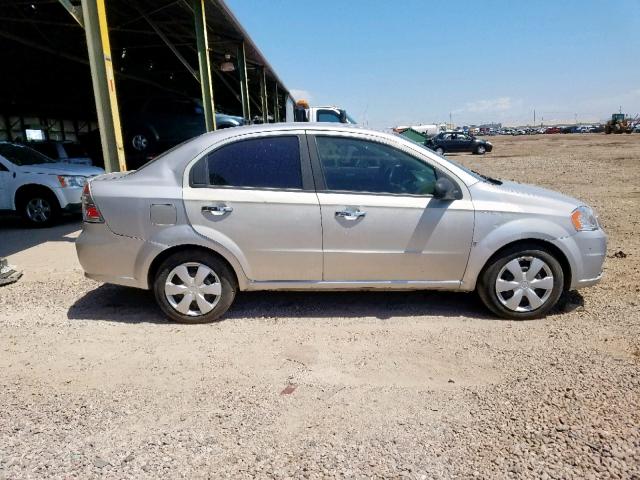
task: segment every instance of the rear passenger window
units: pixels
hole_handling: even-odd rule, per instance
[[[222,186],[287,189],[302,189],[302,180],[299,141],[297,136],[280,136],[243,140],[222,147],[209,154],[207,158],[208,181],[210,186]]]

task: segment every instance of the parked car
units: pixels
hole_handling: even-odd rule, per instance
[[[485,140],[474,137],[463,133],[455,132],[443,132],[429,139],[425,143],[426,146],[441,155],[445,153],[469,152],[476,154],[483,154],[487,152],[491,152],[493,147],[491,143]]]
[[[548,134],[557,134],[562,132],[560,131],[562,131],[560,127],[548,127],[545,129],[545,133]]]
[[[140,104],[134,101],[123,110],[123,121],[125,150],[134,154],[152,155],[160,153],[182,142],[206,132],[204,113],[201,100],[184,97],[152,97],[144,99]],[[246,124],[244,118],[217,113],[215,115],[217,128],[222,129]]]
[[[70,141],[64,141],[49,140],[45,141],[34,141],[27,143],[29,147],[61,163],[66,163],[91,166],[92,162],[84,148],[78,143]]]
[[[590,286],[600,281],[607,240],[592,209],[576,199],[541,188],[493,179],[473,172],[401,136],[335,124],[264,124],[204,134],[165,153],[135,172],[104,175],[91,180],[83,191],[83,230],[75,245],[85,276],[106,282],[153,290],[159,308],[172,320],[188,323],[210,322],[220,318],[233,303],[236,292],[248,290],[433,289],[461,291],[477,290],[485,305],[500,317],[530,320],[547,314],[565,290]]]
[[[51,226],[62,212],[81,212],[81,191],[89,178],[104,173],[103,169],[90,166],[65,163],[50,158],[26,146],[0,141],[0,210],[17,211],[32,226],[40,227]]]

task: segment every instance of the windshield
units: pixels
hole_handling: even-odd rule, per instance
[[[18,166],[34,165],[38,164],[53,163],[57,163],[57,161],[46,156],[28,147],[7,143],[0,143],[0,154],[9,161]]]
[[[346,112],[347,123],[350,124],[357,124],[357,121],[347,113]]]
[[[85,157],[88,155],[81,146],[77,144],[65,143],[64,148],[67,154],[68,158],[72,158]]]

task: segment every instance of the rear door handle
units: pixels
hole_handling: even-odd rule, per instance
[[[346,209],[340,210],[335,212],[335,216],[342,218],[346,220],[356,220],[365,216],[367,212],[357,209]]]
[[[210,213],[213,215],[219,216],[224,215],[233,211],[233,208],[224,204],[219,204],[217,205],[204,206],[200,209],[204,212]]]

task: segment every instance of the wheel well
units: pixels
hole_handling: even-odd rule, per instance
[[[225,263],[234,276],[235,277],[236,285],[238,285],[238,279],[236,271],[230,263],[221,255],[217,252],[206,247],[195,245],[179,245],[177,246],[171,247],[159,253],[153,260],[149,268],[147,278],[148,286],[152,289],[153,282],[158,269],[162,262],[177,252],[186,251],[194,251],[198,250],[215,256],[220,260]]]
[[[21,202],[25,200],[30,195],[38,193],[45,194],[51,198],[56,204],[59,208],[59,203],[57,198],[53,191],[49,188],[45,186],[36,184],[27,184],[19,187],[15,194],[15,203],[16,209],[20,207]]]
[[[492,261],[506,250],[518,245],[537,246],[547,251],[555,257],[560,264],[563,271],[564,281],[564,290],[568,290],[571,284],[571,276],[572,274],[570,265],[568,260],[564,253],[559,248],[553,244],[544,240],[536,239],[522,239],[507,244],[502,247],[491,256],[485,263],[478,278],[480,277],[492,262]]]

